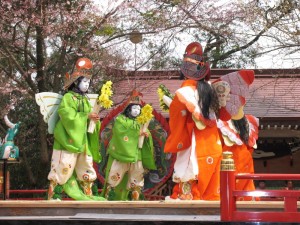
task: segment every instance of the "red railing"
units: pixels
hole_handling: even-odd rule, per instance
[[[300,222],[300,213],[297,208],[297,201],[300,197],[300,191],[294,190],[265,190],[245,191],[241,191],[235,190],[236,179],[270,180],[300,180],[300,174],[236,174],[234,170],[221,171],[221,221],[239,222],[243,221],[244,222]],[[242,196],[263,197],[273,197],[283,199],[284,203],[283,211],[274,210],[268,209],[256,211],[239,211],[237,208],[237,199]]]

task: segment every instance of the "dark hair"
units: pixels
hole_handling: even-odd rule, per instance
[[[141,108],[141,105],[136,103],[130,103],[125,109],[123,112],[123,113],[126,117],[133,118],[135,117],[132,117],[131,113],[130,113],[132,106],[137,105],[139,105]]]
[[[182,71],[179,71],[180,75],[179,79],[182,80],[186,79],[185,78],[184,73],[183,75]]]
[[[240,137],[245,144],[248,144],[249,138],[249,124],[247,119],[244,115],[240,120],[234,120],[232,119],[233,124],[235,128],[238,132],[240,136]]]
[[[215,113],[218,118],[219,114],[218,112],[219,110],[219,103],[217,95],[215,91],[208,82],[204,81],[205,80],[201,80],[197,82],[197,88],[199,96],[199,106],[201,106],[201,111],[204,118],[209,119],[209,114],[211,108]]]
[[[70,90],[80,94],[82,94],[78,86],[79,86],[80,82],[84,79],[84,76],[80,76],[77,80],[72,83],[68,88],[67,91],[71,91]],[[90,84],[91,86],[91,81]]]

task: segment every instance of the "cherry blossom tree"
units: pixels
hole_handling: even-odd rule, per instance
[[[124,76],[118,76],[118,69],[128,70],[159,69],[169,70],[177,68],[182,59],[183,52],[187,44],[193,41],[200,41],[204,47],[204,53],[213,68],[252,68],[256,66],[255,58],[269,53],[290,55],[299,51],[299,3],[295,0],[276,0],[272,1],[262,0],[227,1],[211,0],[112,0],[108,1],[74,0],[1,0],[0,5],[0,117],[9,112],[13,120],[22,120],[24,129],[20,130],[18,139],[23,156],[23,166],[30,184],[36,185],[38,177],[45,177],[47,172],[38,168],[45,168],[45,164],[49,164],[49,158],[53,138],[46,133],[46,126],[34,100],[35,93],[44,91],[61,92],[65,74],[73,70],[74,63],[78,57],[87,56],[94,62],[94,91],[98,88],[100,79],[124,79]],[[0,125],[0,131],[3,136],[6,128],[1,120]],[[137,34],[138,40],[133,42],[132,37]],[[300,66],[295,62],[294,67]],[[24,183],[24,179],[17,182]]]
[[[122,14],[127,21],[121,24],[139,31],[143,36],[143,42],[137,45],[129,44],[128,40],[118,38],[110,50],[117,52],[123,48],[127,48],[127,52],[135,53],[134,47],[138,46],[137,54],[128,54],[127,57],[131,58],[131,62],[136,58],[138,62],[137,66],[132,63],[128,68],[161,69],[169,69],[173,67],[178,67],[178,59],[181,60],[184,49],[187,44],[192,41],[200,41],[205,47],[204,52],[210,61],[213,68],[229,68],[256,67],[255,59],[268,53],[279,50],[286,55],[299,51],[299,3],[294,0],[267,1],[263,0],[226,1],[212,0],[167,0],[159,1],[153,0],[145,1],[141,0],[139,1],[132,1],[130,7],[124,8]]]
[[[52,137],[47,135],[45,124],[34,99],[36,93],[46,91],[61,92],[64,76],[68,72],[72,71],[74,63],[78,57],[86,56],[94,60],[98,57],[104,58],[110,54],[101,46],[102,42],[109,42],[110,34],[114,28],[111,22],[112,18],[124,3],[120,3],[105,13],[100,13],[90,0],[71,0],[67,1],[55,0],[2,0],[0,4],[0,73],[1,85],[0,92],[1,96],[0,111],[1,116],[9,112],[12,120],[22,120],[23,127],[18,136],[18,140],[23,160],[20,165],[27,174],[20,183],[29,183],[36,186],[38,177],[46,177],[47,170],[40,170],[50,163],[49,157],[52,143]],[[6,126],[1,121],[1,136],[5,134]],[[123,63],[116,54],[112,58],[119,63]]]

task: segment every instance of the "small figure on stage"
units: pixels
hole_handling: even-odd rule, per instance
[[[96,196],[99,188],[92,186],[97,177],[96,172],[93,166],[93,162],[101,162],[101,157],[99,151],[99,140],[100,118],[98,114],[92,112],[92,107],[89,101],[87,94],[92,76],[90,72],[92,68],[92,62],[86,58],[79,58],[76,63],[76,69],[70,76],[67,72],[64,87],[66,92],[60,101],[57,109],[58,117],[58,121],[53,120],[54,125],[48,125],[54,127],[54,141],[51,165],[51,169],[48,176],[50,183],[48,193],[48,199],[60,199],[63,190],[70,198],[77,200],[105,200],[104,198]],[[36,96],[37,101],[41,108],[41,113],[44,108],[42,102],[47,98],[47,94]],[[96,122],[96,128],[93,133],[86,132],[90,120]]]
[[[140,93],[133,91],[133,92],[124,111],[116,117],[113,123],[112,134],[107,150],[109,157],[106,170],[104,189],[102,193],[109,200],[143,200],[144,176],[146,169],[156,169],[155,162],[152,136],[149,129],[141,130],[141,125],[138,121],[138,116],[140,116],[142,108],[140,97],[141,97]],[[139,146],[139,139],[143,136],[144,140]]]
[[[257,147],[256,142],[258,138],[258,133],[259,119],[251,115],[243,115],[242,109],[240,115],[228,121],[224,121],[218,120],[218,126],[220,130],[222,135],[223,151],[229,151],[233,153],[233,158],[235,163],[235,167],[236,173],[254,173],[254,165],[252,156],[253,150]],[[255,190],[255,186],[253,180],[240,179],[236,181],[236,190],[253,191]],[[252,199],[252,197],[242,197],[237,200],[259,200],[257,199]]]

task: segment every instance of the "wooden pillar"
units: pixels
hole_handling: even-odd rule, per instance
[[[5,200],[9,198],[10,179],[10,175],[8,170],[7,169],[7,161],[5,158],[2,162],[2,170],[0,170],[0,193],[4,194],[2,199]]]
[[[221,217],[221,221],[231,221],[233,213],[236,209],[235,201],[233,196],[233,192],[235,189],[235,167],[232,152],[227,151],[229,152],[223,152],[223,159],[221,160],[220,189],[221,201],[220,199]]]

